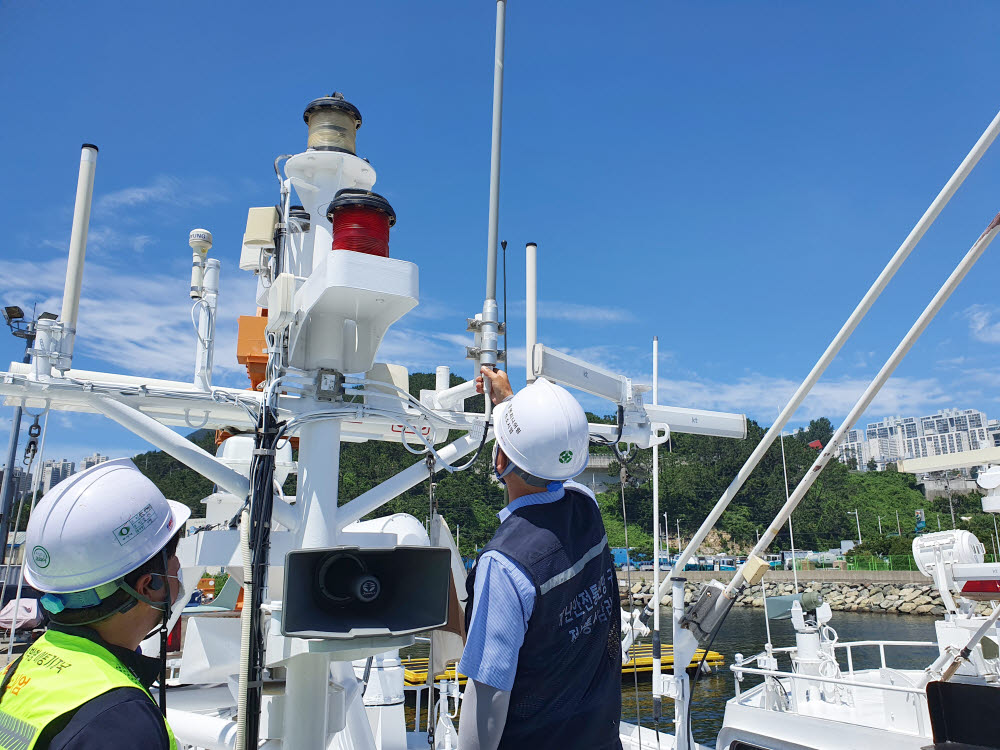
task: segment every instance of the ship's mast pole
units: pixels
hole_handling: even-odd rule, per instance
[[[480,366],[496,368],[497,358],[499,324],[498,307],[496,298],[500,172],[503,91],[503,78],[506,0],[498,0],[496,8],[496,30],[490,180],[488,241],[487,256],[486,293],[480,326],[481,342],[479,358]],[[489,379],[484,381],[485,413],[487,420],[493,410],[489,392]]]
[[[653,447],[652,465],[653,469],[653,544],[654,550],[653,567],[654,581],[653,592],[659,589],[660,567],[659,487],[659,444]],[[658,601],[653,603],[652,655],[653,659],[653,686],[654,718],[658,721],[661,709],[661,677],[660,608]],[[652,377],[652,405],[658,405],[658,337],[654,336],[652,347],[653,356]]]

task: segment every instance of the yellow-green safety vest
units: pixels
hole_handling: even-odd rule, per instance
[[[49,630],[27,649],[20,660],[4,694],[0,698],[0,750],[32,750],[45,727],[54,720],[113,689],[127,687],[139,688],[153,701],[152,697],[131,671],[106,649],[86,638]],[[171,750],[177,750],[177,744],[169,725],[164,721]],[[1,680],[11,665],[7,665],[0,673]]]

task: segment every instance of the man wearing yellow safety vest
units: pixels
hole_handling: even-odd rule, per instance
[[[176,549],[178,534],[191,512],[184,505],[168,500],[127,458],[103,463],[60,482],[41,499],[32,514],[26,531],[24,580],[44,594],[41,601],[51,620],[50,629],[0,674],[0,750],[177,750],[173,734],[148,690],[161,673],[164,646],[161,638],[161,659],[144,656],[137,649],[150,632],[176,618],[184,604]]]

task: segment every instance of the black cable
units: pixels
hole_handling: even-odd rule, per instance
[[[619,448],[625,425],[624,409],[624,405],[618,405],[617,410],[617,420],[618,432],[616,438],[613,440],[596,435],[590,435],[590,442],[591,444],[610,448],[618,460],[621,465],[626,466],[632,462],[638,456],[638,451],[634,450],[629,454],[623,454]]]
[[[503,251],[502,258],[503,286],[503,314],[504,336],[504,359],[505,367],[509,369],[507,362],[507,305],[506,282],[506,252],[507,242],[502,240],[501,247]]]
[[[246,708],[246,747],[256,747],[259,739],[259,718],[262,699],[264,652],[264,634],[262,624],[262,607],[269,561],[271,518],[274,498],[274,479],[275,447],[278,441],[279,427],[272,408],[265,403],[261,410],[250,469],[251,485],[249,543],[251,554],[251,579],[250,650],[248,656],[247,693]]]

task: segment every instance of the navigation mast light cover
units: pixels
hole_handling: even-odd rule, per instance
[[[8,326],[12,326],[15,321],[22,320],[24,317],[24,311],[18,306],[5,306],[3,310],[4,318]]]

